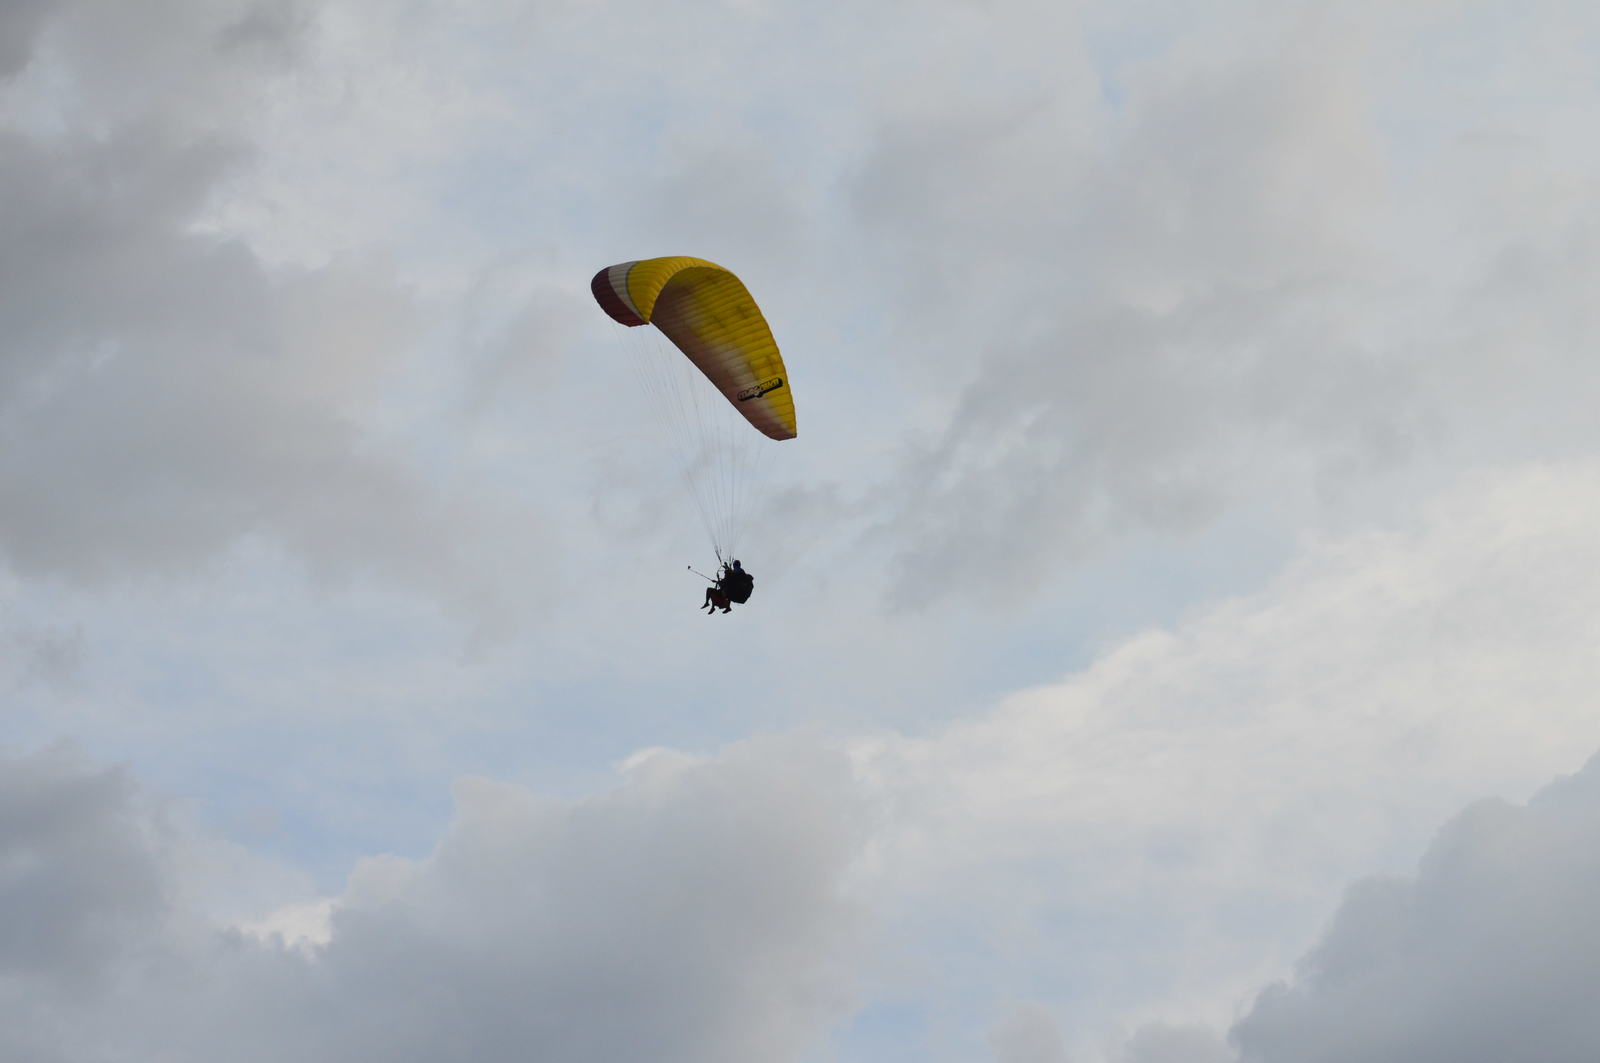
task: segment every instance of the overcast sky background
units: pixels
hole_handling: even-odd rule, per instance
[[[971,1061],[1002,1063],[1590,1063],[1600,1056],[1600,856],[1600,357],[1600,8],[1578,1],[1344,3],[707,0],[697,4],[489,0],[10,0],[0,22],[0,1057],[59,1063],[210,1060]],[[744,551],[758,593],[728,618],[694,612],[710,547],[587,280],[611,262],[688,253],[735,268],[758,298],[786,354],[801,432],[777,454]]]

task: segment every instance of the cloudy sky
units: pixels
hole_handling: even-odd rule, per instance
[[[850,1063],[1590,1063],[1599,1056],[1600,524],[1600,8],[1575,0],[1495,2],[612,0],[8,0],[0,32],[0,1057],[46,1063],[515,1060]],[[786,353],[801,433],[769,458],[741,548],[758,592],[730,617],[695,612],[711,550],[673,454],[587,281],[603,265],[677,253],[733,267],[757,296]]]

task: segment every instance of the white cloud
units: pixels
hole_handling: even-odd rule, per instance
[[[862,774],[894,828],[880,835],[872,862],[901,946],[929,957],[919,968],[933,972],[963,955],[971,993],[996,984],[1028,986],[1034,997],[1060,1009],[1064,1028],[1094,1044],[1108,1015],[1134,1016],[1165,998],[1176,1021],[1204,1021],[1288,959],[1308,939],[1339,884],[1363,868],[1397,867],[1447,811],[1486,792],[1522,795],[1600,741],[1592,694],[1600,677],[1592,648],[1600,637],[1600,564],[1591,530],[1600,513],[1593,463],[1474,480],[1436,503],[1425,521],[1402,533],[1368,534],[1312,546],[1271,588],[1199,612],[1172,630],[1149,631],[1110,649],[1081,674],[1003,699],[993,710],[917,737],[886,736],[853,744]],[[983,961],[969,955],[973,939],[989,942]],[[910,970],[905,976],[931,994],[934,986]]]
[[[327,945],[332,937],[331,923],[335,902],[329,897],[294,902],[277,909],[260,918],[248,920],[239,924],[238,929],[265,942],[308,950]]]

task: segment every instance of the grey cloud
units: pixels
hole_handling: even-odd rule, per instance
[[[178,570],[252,532],[266,532],[327,558],[363,556],[385,539],[376,532],[415,502],[402,470],[359,455],[360,433],[348,409],[381,377],[381,356],[399,346],[403,305],[377,279],[331,269],[313,282],[275,282],[243,248],[184,235],[182,228],[218,164],[218,151],[164,146],[130,139],[71,153],[20,149],[7,154],[6,280],[20,297],[5,312],[4,458],[0,458],[3,550],[17,566],[86,580],[150,568]],[[418,527],[417,517],[399,518],[399,528]]]
[[[55,627],[30,623],[22,620],[13,620],[0,626],[0,652],[6,657],[0,666],[20,686],[39,683],[58,688],[71,687],[79,681],[86,648],[85,636],[81,627]],[[0,612],[6,607],[0,602]]]
[[[295,1],[262,0],[242,10],[234,21],[222,27],[218,39],[224,49],[254,50],[281,62],[291,61],[298,54],[309,24],[309,18]]]
[[[1304,514],[1407,466],[1479,462],[1487,453],[1558,454],[1593,445],[1592,423],[1577,412],[1600,390],[1593,367],[1577,355],[1592,324],[1581,289],[1594,270],[1584,238],[1595,202],[1570,186],[1594,166],[1548,134],[1549,171],[1497,161],[1487,148],[1423,147],[1396,137],[1380,104],[1428,77],[1390,46],[1427,21],[1418,11],[1328,19],[1303,9],[1227,42],[1206,33],[1124,68],[1116,106],[1088,105],[1069,80],[1053,98],[1019,82],[1006,99],[975,108],[938,79],[908,114],[887,113],[849,186],[863,244],[897,323],[883,354],[924,367],[915,377],[940,387],[968,374],[943,430],[932,430],[884,493],[882,541],[899,551],[889,593],[907,605],[962,586],[1008,597],[1038,586],[1049,573],[1139,532],[1180,537],[1263,491]],[[1418,118],[1465,137],[1481,116],[1434,95]],[[1454,186],[1464,170],[1509,192],[1489,201],[1436,190]],[[1539,173],[1567,194],[1543,214],[1523,205],[1541,181],[1502,172]],[[1518,32],[1538,38],[1539,17]]]
[[[1412,383],[1340,324],[1361,259],[1341,230],[1368,209],[1377,153],[1346,102],[1341,70],[1274,63],[1229,70],[1152,74],[1118,120],[1119,133],[1107,148],[1095,145],[1047,106],[974,128],[931,125],[911,170],[930,173],[921,195],[894,197],[897,186],[914,184],[891,139],[859,180],[861,195],[898,204],[886,218],[863,202],[863,223],[884,225],[928,256],[938,299],[964,306],[979,326],[953,329],[975,358],[972,382],[899,498],[893,527],[913,533],[896,582],[902,598],[963,575],[1013,590],[1034,583],[1047,556],[1080,557],[1130,529],[1179,531],[1205,521],[1262,472],[1261,434],[1277,439],[1291,466],[1301,452],[1371,450],[1379,462],[1405,446]],[[946,314],[917,302],[918,290],[900,302],[936,330],[950,327]],[[919,346],[950,346],[929,334]],[[936,168],[923,155],[950,160]]]
[[[858,849],[843,760],[796,741],[747,745],[700,765],[660,753],[635,765],[625,786],[573,805],[544,801],[517,787],[472,779],[458,786],[458,817],[432,856],[420,863],[378,858],[359,867],[336,907],[328,943],[306,950],[210,926],[190,904],[182,863],[150,841],[160,822],[128,780],[49,760],[3,764],[6,933],[0,958],[11,976],[4,1044],[36,1047],[68,1028],[51,1059],[100,1060],[94,1045],[114,1043],[118,1060],[440,1059],[741,1061],[797,1059],[851,1004],[849,965],[859,915],[842,893],[842,877]],[[66,998],[49,991],[58,970],[99,971],[104,985]]]
[[[1443,829],[1427,852],[1414,879],[1373,879],[1352,887],[1322,942],[1303,962],[1295,981],[1267,989],[1232,1032],[1244,1063],[1307,1063],[1358,1059],[1375,1063],[1498,1063],[1509,1058],[1578,1063],[1600,1057],[1600,1024],[1592,1005],[1592,988],[1600,979],[1600,925],[1592,916],[1600,890],[1600,860],[1592,841],[1600,829],[1600,757],[1577,774],[1551,785],[1524,808],[1489,800],[1467,810]]]
[[[68,128],[100,130],[154,122],[193,135],[238,132],[261,106],[275,78],[288,71],[313,23],[300,0],[154,0],[134,6],[111,0],[61,0],[50,5],[43,32],[38,36],[34,62],[50,76],[40,87]]]
[[[989,1040],[995,1063],[1067,1063],[1068,1058],[1061,1032],[1055,1017],[1046,1006],[1033,1002],[1026,1002],[1014,1006],[990,1031]]]
[[[626,208],[629,216],[635,218],[638,230],[662,242],[663,253],[673,253],[673,248],[698,248],[709,242],[737,249],[740,271],[747,271],[759,262],[774,268],[804,242],[806,218],[800,185],[768,138],[753,137],[746,144],[693,128],[685,133],[668,149],[639,202]],[[716,257],[722,253],[714,247],[703,250],[704,257]]]
[[[54,0],[13,0],[0,9],[0,80],[19,72],[32,58],[35,38],[45,23]]]
[[[0,397],[7,405],[46,400],[75,365],[108,358],[126,333],[131,341],[189,334],[202,343],[238,342],[261,315],[259,278],[242,252],[187,239],[182,233],[212,183],[220,177],[232,152],[221,143],[176,143],[157,127],[72,144],[52,144],[12,133],[6,137],[0,189],[4,194],[0,226],[5,238],[0,268],[10,294],[0,317],[5,342]]]
[[[98,986],[107,963],[129,963],[165,910],[160,839],[163,828],[154,808],[145,804],[134,782],[120,771],[88,768],[62,749],[28,756],[0,758],[0,927],[0,967],[12,981],[27,981],[39,994],[77,999]],[[27,1003],[10,994],[0,1004],[10,1014],[0,1038],[12,1037],[29,1025]]]
[[[1117,1063],[1233,1063],[1233,1055],[1221,1038],[1213,1031],[1203,1027],[1150,1024],[1137,1031],[1124,1047]]]
[[[462,493],[447,499],[372,433],[403,352],[414,349],[419,326],[412,299],[380,263],[341,261],[316,270],[268,268],[248,246],[197,231],[210,202],[252,159],[241,119],[276,75],[271,64],[246,62],[233,53],[266,48],[281,63],[307,25],[294,4],[199,5],[177,2],[150,7],[125,38],[105,39],[126,12],[58,7],[49,61],[82,92],[62,129],[0,128],[0,281],[8,292],[0,316],[0,555],[18,570],[87,584],[149,573],[188,573],[252,537],[285,548],[326,580],[368,572],[474,610],[490,609],[496,592],[467,572],[495,521],[479,519],[464,539],[450,527],[465,512],[487,517]],[[132,88],[120,97],[100,61],[106,49]]]

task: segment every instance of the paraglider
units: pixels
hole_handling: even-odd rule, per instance
[[[766,319],[741,280],[729,270],[703,259],[675,256],[627,262],[601,269],[590,282],[595,301],[611,318],[630,329],[658,333],[672,348],[636,353],[635,365],[653,408],[677,442],[681,460],[719,561],[732,556],[753,488],[758,488],[772,442],[796,438],[796,412],[788,372]],[[701,608],[728,612],[730,605],[748,601],[754,583],[736,559],[723,565]]]
[[[731,604],[742,604],[748,601],[754,586],[754,578],[742,568],[741,560],[735,559],[722,568],[714,584],[706,589],[703,607],[710,615],[719,610],[724,613],[731,612]]]

